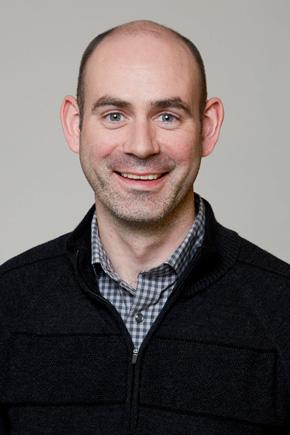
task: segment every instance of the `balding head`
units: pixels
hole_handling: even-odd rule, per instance
[[[88,45],[83,54],[80,65],[79,72],[77,90],[77,98],[80,114],[80,127],[81,127],[83,115],[85,99],[85,74],[88,61],[97,48],[103,41],[124,36],[135,36],[145,34],[158,38],[163,38],[172,41],[174,50],[174,42],[177,42],[183,45],[193,57],[198,70],[200,94],[200,113],[202,113],[206,103],[207,95],[206,76],[203,61],[197,48],[189,39],[172,29],[152,21],[146,20],[137,20],[117,26],[102,33],[95,37]]]
[[[79,153],[82,169],[95,194],[98,213],[97,219],[110,220],[120,228],[148,231],[149,227],[157,231],[178,220],[192,224],[194,214],[193,185],[199,170],[201,159],[211,153],[217,140],[223,117],[222,105],[219,99],[211,98],[205,102],[205,83],[201,59],[197,49],[174,31],[154,23],[141,21],[119,26],[97,37],[87,48],[82,60],[78,93],[78,103],[72,95],[65,98],[61,110],[61,115],[65,136],[72,151]]]

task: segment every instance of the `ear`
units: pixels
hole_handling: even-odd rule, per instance
[[[215,97],[208,100],[205,107],[203,114],[202,125],[202,157],[208,156],[213,150],[218,139],[224,117],[224,112],[223,105],[220,99]]]
[[[77,102],[75,98],[71,96],[66,96],[61,106],[60,112],[60,116],[63,130],[66,141],[70,148],[73,152],[78,153],[79,151],[80,127],[79,129],[80,116]]]

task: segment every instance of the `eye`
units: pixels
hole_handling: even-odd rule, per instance
[[[170,124],[175,122],[178,121],[178,117],[170,113],[163,113],[159,115],[158,120],[159,120],[163,123]]]
[[[116,123],[124,120],[124,116],[121,113],[117,112],[112,112],[105,115],[105,120],[109,121],[110,122]]]
[[[160,114],[159,114],[156,119],[156,120],[161,128],[169,129],[173,129],[178,128],[179,125],[181,121],[180,117],[176,116],[178,115],[174,115],[171,113],[165,112]]]

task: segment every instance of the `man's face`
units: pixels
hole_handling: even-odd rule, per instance
[[[164,223],[174,216],[181,216],[193,210],[193,183],[197,175],[201,158],[201,127],[199,107],[200,92],[198,71],[192,56],[182,44],[169,36],[156,37],[149,34],[116,35],[102,42],[88,61],[85,76],[85,100],[83,120],[80,136],[80,158],[83,170],[96,195],[97,212],[108,214],[127,223],[147,226],[154,223]]]

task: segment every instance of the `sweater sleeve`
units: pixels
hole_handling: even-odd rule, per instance
[[[4,391],[5,380],[7,376],[7,344],[6,335],[3,330],[3,328],[0,321],[0,435],[10,435],[9,425],[9,421],[7,407],[4,405],[5,401],[4,399],[5,395]]]
[[[8,435],[11,433],[9,429],[9,425],[7,409],[5,409],[5,407],[0,405],[0,435]]]
[[[7,401],[7,381],[9,362],[9,349],[11,341],[11,335],[9,331],[9,326],[13,325],[14,313],[16,304],[12,298],[13,293],[11,288],[9,288],[8,283],[4,281],[1,272],[1,267],[0,270],[0,435],[10,435],[10,426]]]
[[[7,406],[4,405],[5,401],[4,399],[5,395],[4,391],[3,391],[7,374],[7,341],[4,333],[1,327],[1,322],[0,324],[0,435],[9,435],[10,433],[9,426],[9,422]]]

